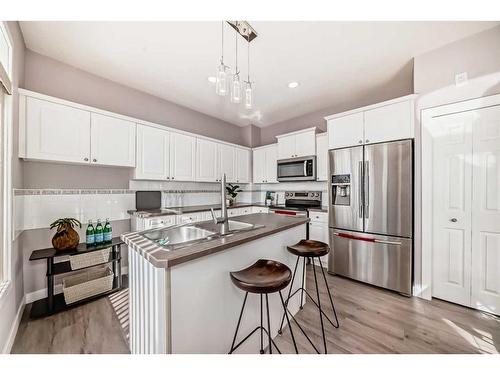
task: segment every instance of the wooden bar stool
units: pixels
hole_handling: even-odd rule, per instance
[[[281,290],[287,287],[292,277],[291,270],[285,265],[279,262],[271,260],[261,259],[252,265],[242,270],[234,272],[230,272],[231,279],[235,286],[246,292],[229,354],[231,354],[256,332],[260,330],[260,353],[264,355],[263,338],[263,333],[267,333],[269,353],[272,354],[272,346],[274,346],[280,355],[282,353],[272,339],[271,334],[268,294],[278,292],[284,311],[283,320],[286,317],[289,327],[290,323],[286,306],[284,302]],[[248,295],[248,293],[260,294],[260,325],[250,332],[245,338],[235,345],[236,340]],[[263,296],[265,296],[267,315],[267,330],[263,324]],[[298,350],[292,330],[290,326],[290,332],[296,353],[298,354]],[[294,320],[296,319],[290,314]]]
[[[290,298],[300,291],[301,295],[301,309],[303,308],[304,292],[318,308],[319,312],[324,348],[324,353],[327,354],[327,349],[323,318],[324,316],[332,326],[339,329],[339,323],[336,312],[331,293],[327,283],[326,277],[320,260],[318,259],[319,266],[321,269],[328,294],[331,306],[333,310],[335,323],[328,317],[321,307],[321,303],[317,277],[314,259],[319,258],[329,253],[330,247],[326,244],[322,242],[313,240],[300,240],[297,244],[287,247],[288,251],[297,256],[297,260],[290,285],[288,296],[285,302],[286,307]],[[310,259],[312,264],[316,289],[317,301],[310,295],[304,287],[305,279],[305,269],[306,259]],[[292,293],[292,288],[300,258],[303,258],[303,271],[301,287],[296,290]],[[284,321],[284,316],[281,321],[280,329],[277,333],[281,334]],[[313,345],[314,349],[319,353],[316,347]],[[311,344],[311,340],[306,336],[306,337]],[[301,331],[305,334],[302,328]]]

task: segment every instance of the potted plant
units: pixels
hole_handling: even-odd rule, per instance
[[[230,183],[229,182],[226,186],[226,196],[228,196],[229,206],[235,205],[234,204],[237,196],[239,192],[242,192],[239,185],[234,185]]]
[[[72,218],[62,218],[55,221],[50,225],[50,229],[57,228],[54,236],[52,239],[52,244],[55,249],[62,251],[75,248],[79,245],[80,240],[78,232],[74,230],[75,225],[81,228],[81,224],[79,220]]]

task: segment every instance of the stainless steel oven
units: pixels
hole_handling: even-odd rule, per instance
[[[316,156],[309,156],[305,157],[287,159],[277,160],[277,177],[278,181],[309,181],[316,180]]]

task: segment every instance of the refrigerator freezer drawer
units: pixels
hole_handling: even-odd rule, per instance
[[[376,236],[364,233],[346,231],[330,228],[330,242],[332,250],[329,256],[328,272],[340,275],[371,284],[396,291],[406,295],[411,295],[412,291],[412,240],[407,238]]]

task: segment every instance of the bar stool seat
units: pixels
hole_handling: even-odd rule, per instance
[[[261,294],[274,293],[285,288],[289,283],[292,277],[291,270],[285,265],[279,262],[271,260],[261,259],[252,265],[242,270],[234,272],[230,272],[232,282],[239,288],[247,292]]]
[[[281,291],[288,286],[292,278],[292,272],[286,265],[274,260],[260,259],[248,267],[238,271],[230,272],[230,276],[234,285],[245,292],[243,303],[229,353],[230,354],[236,350],[248,339],[256,332],[260,332],[260,353],[264,355],[264,333],[268,338],[268,350],[271,355],[273,351],[273,346],[281,355],[281,352],[271,337],[271,330],[268,294],[279,292],[280,301],[283,308],[283,320],[285,317],[290,329],[290,333],[296,354],[298,350],[292,329],[290,325],[289,312],[285,303]],[[249,333],[238,344],[236,341],[247,299],[249,293],[260,294],[260,324]],[[263,300],[265,298],[267,317],[267,330],[264,326],[264,322],[263,309],[264,305]],[[292,319],[298,324],[292,314]]]
[[[320,257],[328,254],[330,250],[329,246],[322,242],[314,240],[307,240],[303,239],[296,244],[288,247],[287,248],[288,251],[295,255],[303,257]]]

